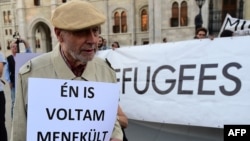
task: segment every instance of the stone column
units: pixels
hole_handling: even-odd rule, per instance
[[[161,10],[162,5],[162,1],[160,0],[154,0],[154,43],[158,43],[162,42],[162,36],[161,38],[162,34],[162,8]]]
[[[54,28],[52,24],[50,26],[51,33],[52,43],[52,47],[55,47],[58,42],[58,41],[54,32]],[[56,8],[58,4],[57,5],[57,0],[51,0],[51,16],[52,14]]]
[[[24,4],[24,0],[17,0],[16,3],[16,12],[15,10],[16,14],[15,12],[16,18],[16,25],[18,26],[17,30],[22,38],[26,38],[28,41],[27,36],[26,24],[25,9]]]
[[[154,5],[154,1],[156,0],[148,0],[148,6],[149,22],[149,35],[148,33],[149,37],[149,44],[153,44],[155,41],[155,22],[154,24],[155,18]]]
[[[249,9],[250,5],[250,1],[248,0],[244,0],[244,4],[243,8],[244,6],[243,11],[243,18],[247,20],[250,20],[250,7]]]

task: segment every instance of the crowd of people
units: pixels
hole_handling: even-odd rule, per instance
[[[107,46],[107,42],[106,39],[105,39],[101,36],[99,36],[98,45],[98,50],[105,50],[110,49],[115,50],[116,48],[120,48],[120,45],[118,41],[114,41],[111,45],[111,47]]]
[[[25,53],[31,53],[31,49],[28,42],[25,40],[21,38],[16,38],[18,39],[14,39],[10,44],[11,55],[7,56],[6,59],[4,58],[2,54],[0,54],[0,77],[2,77],[3,73],[4,73],[5,82],[4,80],[1,79],[0,88],[0,99],[1,103],[0,112],[0,140],[3,141],[7,141],[7,132],[5,124],[5,116],[6,102],[4,90],[4,85],[6,84],[5,80],[6,82],[7,81],[10,88],[11,98],[11,110],[10,108],[11,114],[11,120],[13,117],[13,111],[15,99],[15,77],[16,79],[15,72],[15,64],[16,54],[19,53],[20,53],[19,43],[23,43],[25,47]]]

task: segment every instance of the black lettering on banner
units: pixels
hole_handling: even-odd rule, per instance
[[[194,76],[185,76],[184,74],[184,70],[187,69],[192,69],[196,68],[196,65],[194,64],[190,64],[192,65],[182,65],[180,66],[179,81],[178,90],[178,94],[193,94],[193,91],[191,90],[182,90],[183,82],[185,80],[194,80]]]
[[[201,64],[200,72],[199,83],[198,90],[198,94],[201,95],[214,95],[215,93],[215,91],[213,91],[203,90],[203,85],[205,80],[216,80],[216,75],[211,75],[209,76],[205,75],[205,69],[208,68],[217,68],[218,66],[218,64],[203,64],[202,66]]]
[[[157,74],[163,70],[166,70],[164,69],[171,71],[171,72],[175,72],[175,70],[172,66],[168,65],[162,65],[164,66],[159,66],[161,67],[157,68],[153,74],[152,81],[152,86],[153,88],[157,93],[162,95],[170,93],[174,88],[175,84],[176,84],[176,80],[172,79],[169,79],[165,80],[165,83],[170,83],[171,85],[168,89],[164,90],[161,90],[161,89],[157,87],[156,78]]]
[[[162,95],[172,93],[177,83],[177,92],[173,92],[182,95],[193,95],[195,89],[185,90],[183,89],[183,85],[187,81],[192,82],[194,86],[190,87],[193,88],[197,87],[197,95],[215,95],[216,90],[204,90],[205,86],[204,86],[206,81],[216,81],[218,75],[222,74],[216,74],[206,75],[206,70],[211,69],[218,69],[219,64],[215,63],[213,64],[201,64],[199,72],[199,81],[194,81],[196,73],[197,65],[195,64],[186,64],[180,65],[179,70],[179,76],[175,79],[167,79],[168,75],[164,75],[163,69],[169,71],[175,76],[176,70],[173,66],[168,65],[164,65],[160,66],[154,70],[148,65],[147,68],[146,74],[144,78],[138,78],[140,71],[138,67],[133,68],[115,69],[116,73],[122,73],[121,79],[117,77],[117,81],[122,83],[122,94],[126,94],[126,86],[129,82],[133,82],[133,89],[136,93],[141,95],[143,94],[147,94],[147,92],[150,87],[151,86],[155,93]],[[238,70],[242,67],[240,63],[235,62],[231,62],[223,66],[221,72],[225,79],[225,80],[229,80],[235,83],[235,88],[230,91],[224,85],[216,86],[215,87],[219,88],[220,92],[226,96],[231,96],[237,94],[241,89],[241,80],[234,74],[229,72],[229,69],[233,68],[237,68]],[[166,76],[165,83],[171,86],[166,85],[162,85],[163,81],[159,86],[159,81],[157,81],[158,76],[161,72],[165,78]],[[189,75],[185,75],[185,70],[190,69],[193,74]],[[143,88],[139,89],[138,86],[142,87],[144,83],[145,84]],[[212,72],[217,72],[216,70]]]
[[[121,71],[121,69],[115,69],[113,70],[117,73],[120,73]],[[117,78],[117,82],[120,82],[120,78],[118,76]]]
[[[126,77],[126,72],[131,72],[132,70],[132,68],[124,68],[123,73],[122,87],[122,93],[125,93],[125,82],[131,82],[132,81],[131,78]]]
[[[250,125],[224,125],[224,141],[250,141]]]
[[[221,93],[227,96],[232,96],[236,94],[240,91],[241,87],[241,82],[239,78],[231,74],[229,74],[228,70],[232,67],[234,67],[238,69],[240,69],[242,66],[238,63],[230,63],[228,64],[224,67],[222,72],[224,76],[230,80],[233,80],[231,81],[235,82],[236,86],[234,90],[230,91],[227,91],[224,86],[220,86],[219,88],[220,88]]]
[[[229,22],[229,26],[235,26],[234,31],[237,31],[238,26],[240,23],[240,19],[237,19],[233,24],[232,22],[229,17],[226,19],[226,22],[223,30],[225,30],[226,27]],[[241,29],[245,28],[244,27],[244,23],[242,26],[241,24]]]
[[[142,94],[146,93],[149,87],[150,81],[150,67],[147,67],[146,78],[145,84],[145,88],[143,90],[139,90],[137,84],[139,83],[137,81],[138,77],[134,77],[134,86],[136,93],[141,94]],[[138,69],[136,66],[134,76],[138,76]],[[141,82],[140,84],[142,84]]]

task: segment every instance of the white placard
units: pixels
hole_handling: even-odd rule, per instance
[[[249,37],[250,33],[250,20],[246,20],[232,17],[231,15],[227,13],[227,14],[224,20],[219,33],[218,36],[219,38],[221,34],[224,30],[229,30],[233,32],[233,36],[244,36],[248,35]]]
[[[28,97],[28,110],[27,141],[33,141],[56,140],[60,141],[67,140],[75,141],[86,140],[96,140],[109,141],[111,136],[116,118],[119,96],[119,88],[118,84],[112,83],[90,82],[84,81],[68,80],[33,78],[29,78]]]

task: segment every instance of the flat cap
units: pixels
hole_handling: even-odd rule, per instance
[[[72,0],[70,1],[65,3],[57,7],[53,13],[51,19],[53,26],[61,29],[70,30],[78,30],[86,28],[93,26],[100,25],[104,23],[106,19],[104,15],[91,4],[89,2],[77,0]]]

